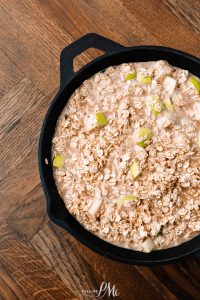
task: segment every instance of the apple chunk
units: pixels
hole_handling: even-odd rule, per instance
[[[62,155],[60,154],[58,154],[54,157],[53,162],[53,167],[60,168],[62,168],[64,165],[64,160]]]
[[[164,103],[166,107],[169,111],[174,111],[174,108],[172,103],[170,99],[171,98],[166,98],[168,99],[164,100]]]
[[[128,73],[125,75],[125,79],[126,81],[135,79],[136,77],[136,72],[132,73]]]
[[[108,124],[108,120],[104,113],[97,112],[95,116],[96,116],[96,120],[98,125],[104,126]]]
[[[200,94],[200,81],[194,76],[193,75],[190,79],[190,81],[193,85],[197,94]]]
[[[140,73],[139,73],[137,77],[138,82],[146,84],[150,84],[152,80],[152,77],[151,76],[147,76]]]
[[[150,253],[155,247],[155,245],[153,241],[149,236],[142,244],[143,250],[145,253]]]
[[[121,197],[117,202],[117,206],[120,207],[125,203],[123,202],[129,201],[133,201],[138,200],[138,197],[134,195],[125,195]]]
[[[136,144],[141,147],[143,148],[147,147],[152,137],[152,130],[147,128],[141,127],[139,128],[138,129],[136,135]]]
[[[151,110],[155,116],[158,116],[165,108],[164,104],[162,102],[158,97],[159,96],[154,95],[156,96],[149,96],[147,100],[147,102],[149,106],[151,109]]]
[[[131,164],[130,169],[130,173],[134,179],[138,179],[137,178],[141,173],[141,169],[139,164],[135,161]]]

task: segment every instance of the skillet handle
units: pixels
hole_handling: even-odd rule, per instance
[[[107,54],[111,54],[119,51],[124,49],[125,47],[104,37],[99,35],[95,33],[89,33],[82,37],[63,49],[61,53],[60,60],[60,73],[61,89],[75,76],[76,72],[74,72],[73,67],[73,61],[75,57],[83,52],[88,49],[92,47],[103,51]]]

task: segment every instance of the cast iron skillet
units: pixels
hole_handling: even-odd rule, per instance
[[[59,195],[53,178],[53,174],[51,162],[51,151],[52,139],[57,120],[62,110],[73,92],[88,78],[100,71],[110,66],[130,62],[160,60],[166,60],[173,65],[188,70],[195,75],[200,77],[200,59],[186,53],[170,48],[155,46],[147,46],[125,47],[99,35],[92,33],[84,36],[62,50],[60,58],[60,75],[61,77],[60,88],[55,98],[52,102],[45,117],[42,128],[40,138],[38,155],[41,180],[47,202],[47,209],[49,217],[52,221],[66,230],[86,246],[98,253],[114,260],[130,264],[151,265],[155,265],[177,261],[192,255],[199,255],[200,247],[200,235],[185,243],[179,246],[163,250],[155,251],[149,254],[144,253],[122,248],[106,242],[97,237],[88,231],[67,211],[63,202]],[[78,55],[91,47],[99,49],[105,52],[105,55],[95,59],[77,72],[73,72],[73,59]],[[45,157],[50,164],[45,164]]]

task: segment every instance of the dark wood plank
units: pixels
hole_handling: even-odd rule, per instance
[[[60,277],[65,284],[73,290],[76,295],[79,299],[87,299],[87,295],[82,294],[82,290],[92,290],[99,289],[93,273],[92,268],[77,252],[73,244],[69,238],[64,240],[60,239],[56,232],[55,227],[49,223],[33,237],[30,243],[43,258],[47,264],[53,268]],[[93,294],[92,299],[97,298]]]
[[[23,289],[16,281],[12,274],[9,274],[7,270],[7,267],[3,266],[0,262],[0,299],[6,299],[4,300],[11,299],[13,300],[16,299],[24,300],[31,299],[29,300],[33,299],[31,295],[25,291]]]
[[[54,0],[50,1],[46,0],[39,0],[41,5],[51,12],[63,28],[75,38],[89,32],[96,32],[115,40],[122,44],[131,45],[141,44],[144,38],[149,45],[157,42],[153,35],[143,27],[140,21],[134,16],[129,13],[124,13],[123,8],[123,3],[118,3],[114,0],[110,1],[104,0],[105,1],[97,0],[99,1],[87,0],[78,0],[67,2],[63,0],[58,1]]]
[[[1,64],[0,73],[0,97],[1,97],[5,94],[14,86],[25,76],[23,73],[13,61],[0,49],[0,66]]]
[[[157,267],[153,268],[153,271],[156,276],[162,280],[164,279],[165,281],[165,286],[173,292],[177,297],[187,299],[199,299],[200,295],[199,285],[198,287],[194,282],[197,281],[199,282],[200,277],[199,274],[199,267],[195,264],[194,264],[194,260],[191,259],[187,261],[190,263],[191,261],[195,266],[192,272],[186,276],[185,277],[186,271],[184,267],[184,262],[178,263],[172,265],[169,264],[161,267]]]
[[[175,16],[177,16],[179,20],[183,23],[187,25],[187,28],[189,28],[191,32],[194,32],[199,35],[200,33],[200,20],[199,16],[200,12],[200,3],[199,1],[187,0],[188,1],[180,0],[164,0],[164,2],[169,8]]]
[[[46,217],[44,217],[45,213],[45,204],[43,200],[43,194],[41,189],[37,166],[37,148],[39,133],[43,119],[50,101],[50,99],[46,98],[34,85],[30,80],[24,79],[1,99],[1,122],[0,135],[1,139],[0,143],[1,147],[0,159],[1,159],[0,173],[1,180],[0,184],[1,188],[0,193],[0,205],[1,209],[0,218],[8,221],[21,235],[25,239],[31,238],[41,227],[45,223]],[[27,227],[25,225],[28,219],[31,223],[31,226]],[[13,204],[13,194],[16,198]],[[13,150],[8,152],[8,148]]]
[[[184,50],[193,54],[200,55],[200,44],[194,30],[193,31],[182,24],[179,20],[167,7],[162,1],[153,0],[149,1],[142,1],[138,0],[132,1],[128,1],[112,0],[112,2],[106,0],[104,1],[98,0],[94,1],[82,0],[76,0],[69,4],[65,1],[61,0],[62,1],[52,0],[49,4],[49,0],[39,0],[42,5],[43,6],[52,13],[65,30],[75,37],[80,36],[80,33],[84,34],[88,32],[88,28],[92,31],[98,31],[99,33],[116,40],[127,45],[150,44],[158,44],[165,45]],[[175,5],[176,11],[180,9],[181,5]],[[185,9],[185,15],[188,13]],[[198,16],[198,9],[196,13]],[[196,26],[199,24],[195,22]],[[80,28],[80,22],[82,26]]]
[[[20,201],[20,198],[23,198],[30,194],[33,189],[40,184],[39,173],[36,167],[38,162],[37,159],[37,148],[30,153],[20,162],[20,166],[10,172],[8,177],[7,175],[0,183],[0,218],[2,218],[9,215],[9,210],[12,212],[12,205],[14,204],[9,205],[9,201],[13,203],[13,194],[18,201],[15,201],[15,205],[19,205],[16,202]],[[6,210],[6,206],[10,206],[8,210]],[[41,188],[41,195],[43,194]]]
[[[12,291],[9,290],[9,284],[7,287],[7,291],[3,291],[4,295],[6,293],[5,299],[23,299],[24,295],[31,295],[25,299],[31,299],[32,297],[35,299],[53,299],[51,300],[59,299],[75,299],[73,292],[64,284],[56,274],[50,267],[46,265],[42,258],[28,245],[24,242],[20,241],[12,232],[9,227],[4,223],[0,223],[0,236],[1,240],[0,247],[0,256],[1,262],[3,266],[9,274],[11,276],[15,278],[16,284],[20,286],[26,292],[19,291],[19,287],[17,290],[8,277],[5,279],[5,274],[1,276],[2,280],[8,280],[9,280]],[[18,297],[21,292],[22,298]]]
[[[192,54],[199,56],[200,54],[200,48],[199,37],[193,32],[185,26],[179,20],[165,5],[162,1],[153,0],[149,1],[144,1],[136,0],[134,1],[128,0],[123,2],[124,9],[132,15],[136,16],[145,27],[147,32],[151,32],[157,40],[159,44],[183,50]]]
[[[0,146],[1,150],[0,157],[1,161],[0,170],[0,181],[11,171],[18,166],[19,163],[23,161],[30,152],[33,151],[37,144],[38,135],[39,129],[42,123],[42,119],[49,103],[43,94],[27,79],[24,79],[1,99],[1,111]],[[37,126],[33,126],[33,118],[35,125]],[[12,151],[7,151],[8,149],[12,149]],[[41,110],[37,110],[39,106]]]
[[[12,200],[6,208],[7,211],[10,207],[10,210],[8,214],[6,220],[15,231],[19,234],[22,239],[27,240],[31,239],[37,232],[39,230],[44,226],[47,220],[46,207],[43,194],[41,190],[41,186],[37,185],[34,189],[23,198],[19,198],[19,202],[12,206]],[[3,210],[5,212],[5,206]],[[29,225],[27,228],[27,223]]]
[[[24,0],[20,0],[16,1],[12,0],[3,0],[0,4],[0,25],[3,30],[1,30],[1,48],[17,65],[43,92],[48,95],[57,87],[59,80],[59,59],[61,50],[72,41],[71,37],[47,14],[43,12],[43,11],[36,1]],[[81,57],[80,63],[84,64],[86,55]]]
[[[32,238],[36,234],[39,229],[41,229],[46,222],[47,221],[46,206],[44,197],[40,182],[39,176],[37,168],[37,149],[35,149],[21,162],[20,167],[18,167],[8,174],[10,175],[0,182],[0,220],[6,220],[13,227],[23,239],[28,240]],[[27,222],[31,225],[26,227]]]

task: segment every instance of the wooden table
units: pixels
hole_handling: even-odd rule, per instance
[[[177,264],[154,267],[129,266],[111,261],[96,254],[84,247],[66,232],[49,221],[46,212],[45,201],[38,174],[37,159],[38,138],[43,118],[59,85],[59,56],[62,48],[81,36],[89,32],[96,32],[125,45],[133,45],[152,44],[170,46],[190,53],[200,57],[200,1],[182,0],[71,0],[0,0],[1,40],[1,67],[0,71],[1,77],[0,91],[1,101],[0,134],[0,186],[0,299],[51,299],[55,300],[88,299],[95,299],[95,294],[89,291],[98,289],[103,281],[110,282],[111,286],[115,285],[120,294],[116,299],[167,299],[200,299],[200,262],[192,258]],[[76,59],[76,68],[81,67],[98,53],[89,51]]]

